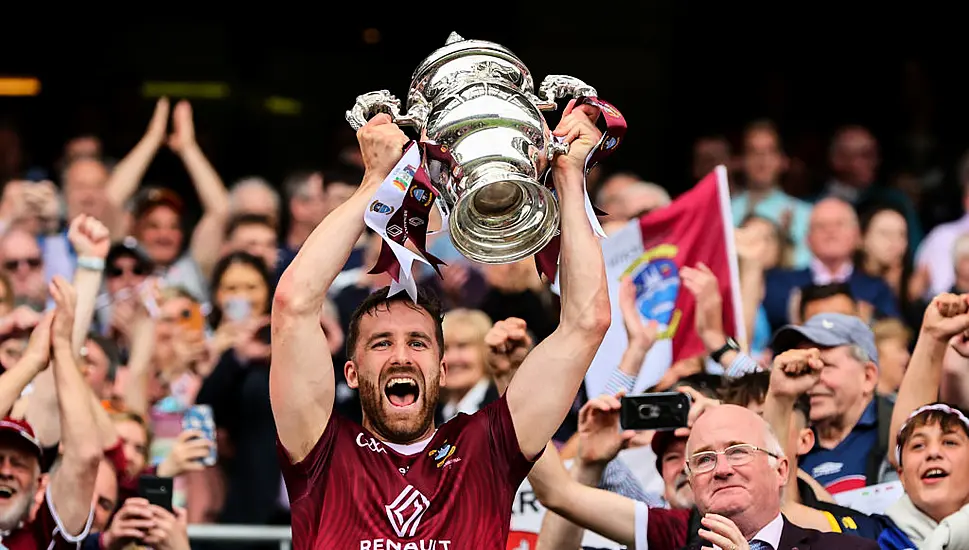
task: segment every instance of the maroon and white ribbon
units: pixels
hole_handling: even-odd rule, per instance
[[[421,161],[421,146],[412,141],[405,149],[403,156],[377,190],[365,214],[365,224],[379,234],[383,241],[378,259],[369,273],[374,274],[386,272],[391,276],[390,296],[404,290],[416,303],[417,297],[417,288],[413,273],[413,265],[415,261],[427,264],[440,274],[439,266],[444,263],[426,251],[427,228],[430,211],[437,198],[437,194]],[[408,241],[416,248],[417,252],[406,247]]]
[[[606,129],[597,145],[586,158],[584,166],[586,175],[600,161],[614,152],[625,135],[627,127],[625,119],[615,107],[607,102],[596,97],[584,97],[576,100],[574,107],[585,104],[591,105],[598,108],[606,124]],[[556,281],[560,252],[560,234],[556,235],[535,257],[536,265],[540,274],[544,274],[551,283]],[[595,233],[602,239],[606,236],[596,215],[605,214],[594,206],[588,192],[588,186],[583,183],[585,209],[591,225]],[[562,138],[555,136],[560,142]]]

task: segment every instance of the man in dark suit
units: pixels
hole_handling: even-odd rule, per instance
[[[790,317],[792,302],[800,288],[813,284],[820,285],[835,283],[846,283],[855,299],[871,305],[875,318],[900,316],[896,297],[885,281],[865,273],[853,264],[853,257],[861,241],[860,228],[857,216],[849,204],[839,199],[824,199],[816,205],[811,215],[808,236],[808,245],[814,257],[810,267],[798,270],[776,269],[768,271],[765,275],[765,296],[763,304],[773,331],[793,321]]]
[[[699,534],[702,541],[686,547],[691,550],[714,545],[723,550],[876,550],[877,543],[854,536],[803,529],[788,522],[781,513],[781,493],[790,472],[788,461],[776,436],[763,418],[746,408],[733,405],[720,405],[715,414],[705,414],[696,419],[687,443],[687,471],[698,509],[702,516]]]

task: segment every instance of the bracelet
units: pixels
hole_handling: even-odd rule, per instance
[[[82,256],[77,258],[77,267],[84,269],[99,272],[105,270],[105,260],[102,258],[87,256]]]

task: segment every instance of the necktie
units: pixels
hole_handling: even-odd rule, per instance
[[[749,543],[750,550],[774,550],[772,546],[768,543],[760,540],[754,540]]]

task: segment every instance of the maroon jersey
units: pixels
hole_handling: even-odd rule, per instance
[[[291,504],[294,550],[504,550],[510,527],[510,517],[515,493],[533,464],[521,453],[505,397],[472,415],[461,414],[439,427],[422,451],[409,455],[400,454],[355,423],[334,414],[312,452],[300,463],[293,465],[282,445],[276,442]]]
[[[89,517],[87,527],[78,537],[72,537],[64,533],[53,509],[50,499],[50,490],[48,486],[43,501],[38,509],[34,520],[14,530],[8,534],[0,534],[0,548],[6,548],[10,550],[65,550],[69,549],[76,550],[80,541],[84,539],[88,532],[93,515]]]

